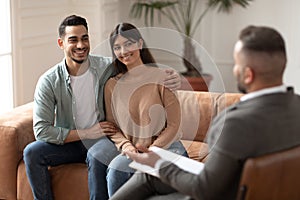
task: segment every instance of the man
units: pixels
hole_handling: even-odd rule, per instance
[[[284,41],[280,34],[272,28],[250,26],[242,30],[234,50],[235,65],[233,71],[238,83],[238,88],[247,94],[242,97],[240,102],[230,107],[214,119],[213,124],[208,133],[208,142],[211,149],[209,156],[202,172],[198,175],[191,174],[182,170],[175,165],[162,159],[156,154],[141,148],[144,153],[137,153],[125,152],[129,157],[136,161],[159,169],[160,179],[144,174],[136,174],[110,199],[115,200],[126,199],[131,200],[140,199],[199,199],[203,200],[226,199],[236,199],[237,190],[243,166],[247,158],[255,157],[300,145],[300,125],[299,121],[300,115],[300,97],[294,94],[292,88],[285,87],[282,80],[286,62],[286,54]]]
[[[24,151],[24,159],[26,167],[26,172],[34,195],[34,199],[38,200],[49,200],[54,198],[51,189],[51,182],[48,170],[48,166],[55,166],[67,163],[87,162],[88,168],[88,178],[90,199],[108,199],[106,183],[106,173],[107,165],[113,157],[119,154],[114,144],[105,136],[113,134],[119,129],[112,123],[105,121],[105,115],[103,97],[104,83],[113,75],[115,75],[115,70],[111,63],[111,59],[92,55],[89,54],[90,47],[87,22],[83,17],[72,15],[65,18],[59,27],[59,32],[58,45],[64,52],[65,58],[59,63],[42,75],[37,84],[34,99],[34,132],[37,140],[26,147]],[[179,78],[178,74],[167,71],[166,86],[171,88],[176,88]]]

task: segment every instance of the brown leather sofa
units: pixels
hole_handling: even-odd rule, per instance
[[[22,157],[23,150],[26,145],[34,140],[32,125],[32,103],[20,106],[7,113],[0,115],[0,199],[6,199],[13,200],[17,199],[28,200],[33,199],[29,184],[26,176],[24,164]],[[182,141],[188,151],[190,158],[200,161],[205,161],[207,154],[207,146],[205,142],[206,133],[210,125],[211,119],[226,107],[238,101],[241,95],[236,93],[213,93],[205,92],[179,91],[178,94],[182,109],[182,124],[183,134]],[[54,194],[56,200],[83,200],[88,198],[87,168],[85,164],[76,163],[78,164],[68,164],[49,168],[52,180],[52,187]]]

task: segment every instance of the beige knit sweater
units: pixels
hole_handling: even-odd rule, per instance
[[[105,86],[105,95],[106,117],[107,121],[115,122],[120,128],[122,132],[117,133],[111,136],[111,138],[115,143],[118,149],[121,150],[131,145],[135,146],[137,144],[143,145],[144,147],[155,146],[166,148],[172,143],[180,138],[182,134],[180,128],[181,114],[180,105],[175,92],[173,92],[163,86],[163,80],[165,79],[166,73],[161,69],[154,67],[141,66],[132,69],[124,74],[120,74],[108,80]]]

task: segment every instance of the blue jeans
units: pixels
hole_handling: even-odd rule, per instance
[[[107,177],[108,191],[109,197],[110,197],[126,182],[127,182],[135,172],[135,170],[131,168],[127,165],[133,161],[125,156],[120,154],[114,158],[111,162],[108,167]],[[168,149],[168,150],[177,154],[182,155],[188,157],[188,155],[184,147],[180,141],[177,141],[172,144]]]
[[[94,200],[99,199],[108,200],[106,177],[107,163],[117,155],[119,154],[115,146],[106,136],[96,141],[79,141],[60,145],[52,144],[40,141],[36,141],[28,144],[24,150],[24,159],[27,175],[35,200],[54,200],[51,188],[51,181],[48,169],[49,166],[57,166],[62,164],[75,163],[87,163],[88,167],[88,178],[90,198]],[[90,149],[89,146],[93,146]]]

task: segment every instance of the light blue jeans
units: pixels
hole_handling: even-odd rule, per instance
[[[119,154],[113,142],[110,141],[106,136],[96,141],[94,140],[73,142],[62,145],[57,145],[39,141],[28,144],[24,150],[24,159],[27,175],[35,200],[54,200],[51,188],[51,182],[48,167],[53,166],[70,163],[87,163],[88,167],[88,179],[90,199],[95,200],[107,200],[108,198],[106,178],[106,172],[108,163],[110,163],[113,158]]]
[[[107,170],[107,175],[108,193],[110,198],[125,182],[131,178],[131,177],[135,172],[136,171],[128,166],[132,161],[132,160],[127,158],[126,156],[120,154],[114,158],[110,163]],[[180,141],[177,141],[172,144],[168,149],[168,150],[177,154],[182,155],[188,157],[188,155],[184,147]]]

